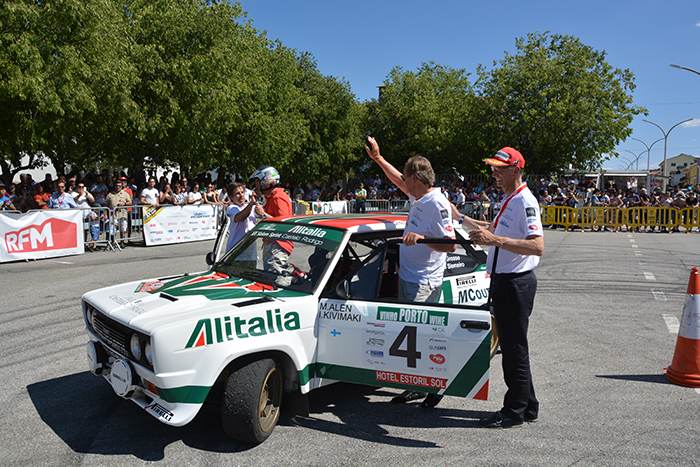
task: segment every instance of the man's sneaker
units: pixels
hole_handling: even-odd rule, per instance
[[[499,410],[490,416],[479,420],[480,427],[496,429],[517,427],[521,427],[525,424],[521,421],[517,421],[510,418],[503,414]]]
[[[524,419],[525,422],[530,423],[535,423],[539,420],[537,416],[533,417],[527,417],[527,415]]]
[[[426,398],[427,393],[423,392],[411,391],[405,391],[399,395],[392,398],[391,403],[404,403],[419,399]]]
[[[432,408],[438,405],[441,400],[442,400],[443,396],[443,395],[434,394],[430,393],[432,394],[428,394],[424,401],[421,403],[421,407],[424,408]]]

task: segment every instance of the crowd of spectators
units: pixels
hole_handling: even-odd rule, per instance
[[[1,186],[6,192],[0,199],[6,198],[0,206],[1,210],[14,210],[24,212],[37,209],[66,208],[83,208],[108,207],[113,208],[119,205],[140,205],[150,204],[156,206],[164,205],[199,204],[229,204],[224,190],[217,190],[209,174],[202,174],[190,183],[186,177],[181,178],[177,172],[164,175],[159,178],[149,185],[149,179],[144,173],[137,177],[130,177],[123,172],[103,170],[99,173],[93,173],[83,176],[79,173],[69,177],[60,174],[55,180],[49,173],[42,182],[33,180],[30,174],[20,174],[20,182]],[[109,194],[117,195],[120,201],[109,203]],[[144,189],[147,196],[154,193],[154,197],[146,196],[148,203],[143,199]],[[123,190],[114,192],[119,184]]]
[[[0,187],[1,209],[26,212],[31,209],[110,206],[107,200],[118,182],[133,205],[154,205],[210,204],[227,206],[230,202],[225,187],[233,180],[227,179],[220,184],[213,180],[210,173],[203,173],[191,178],[180,176],[178,172],[167,173],[157,178],[142,174],[131,178],[123,172],[103,170],[99,173],[67,177],[60,175],[54,180],[48,173],[43,181],[35,182],[29,174],[20,175],[20,183]],[[561,177],[557,179],[544,176],[528,176],[525,181],[541,205],[580,207],[616,207],[620,208],[642,206],[697,207],[700,194],[700,185],[688,188],[670,187],[664,192],[658,187],[648,190],[637,185],[637,178],[630,178],[625,182],[610,183],[604,188],[597,188],[595,178]],[[384,176],[379,174],[362,176],[351,181],[347,186],[308,184],[281,184],[292,200],[313,201],[349,201],[354,204],[358,195],[366,193],[367,202],[386,200],[394,207],[406,201],[406,195]],[[444,195],[462,212],[469,205],[477,218],[486,219],[488,214],[498,209],[505,196],[489,176],[461,177],[453,176],[437,181]]]
[[[658,185],[649,190],[645,187],[638,186],[638,180],[633,177],[619,183],[611,183],[604,189],[597,188],[594,179],[587,179],[580,182],[576,177],[566,178],[562,177],[556,183],[546,179],[527,181],[531,189],[539,199],[539,205],[544,206],[566,206],[574,208],[588,207],[601,208],[609,207],[616,208],[645,207],[668,207],[680,210],[686,207],[697,207],[700,196],[700,184],[682,189],[678,186],[668,187],[664,192]],[[648,227],[646,231],[655,231],[656,227]],[[666,231],[666,227],[659,227],[659,231]],[[610,229],[606,226],[599,229],[605,231]],[[678,227],[674,227],[673,231],[678,231]],[[594,226],[593,231],[600,230]]]

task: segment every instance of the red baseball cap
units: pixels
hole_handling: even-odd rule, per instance
[[[525,162],[521,153],[515,149],[510,147],[504,147],[497,152],[494,157],[482,160],[493,166],[516,166],[524,169]]]
[[[123,181],[127,181],[127,178],[126,177],[122,177],[118,180]]]

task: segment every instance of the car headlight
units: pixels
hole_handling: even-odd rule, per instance
[[[153,360],[152,355],[151,344],[152,343],[148,342],[145,347],[145,355],[147,362],[151,365],[153,365]]]
[[[130,342],[130,348],[132,355],[136,361],[141,360],[142,354],[142,350],[140,341],[138,335],[134,333],[131,337]]]

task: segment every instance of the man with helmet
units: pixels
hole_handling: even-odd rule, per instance
[[[293,215],[291,200],[284,190],[280,185],[280,177],[276,168],[269,166],[262,166],[249,177],[255,180],[256,188],[260,190],[266,198],[265,205],[261,214],[263,219],[274,217],[288,217]],[[263,249],[263,264],[264,270],[280,274],[276,281],[277,285],[286,286],[291,283],[291,273],[288,259],[293,250],[293,243],[288,241],[280,241],[265,239]]]

